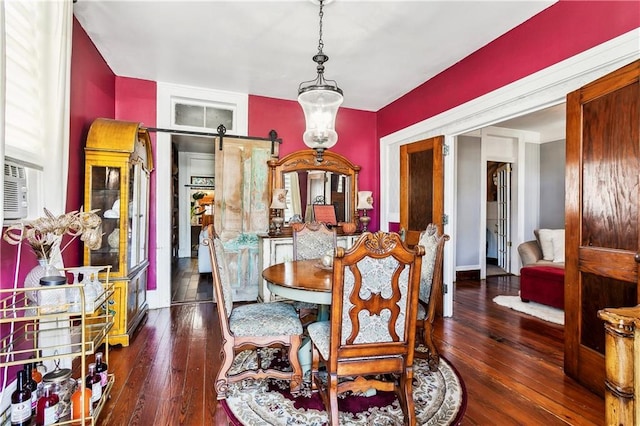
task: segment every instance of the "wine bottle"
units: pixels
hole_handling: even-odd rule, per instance
[[[103,389],[107,386],[108,380],[108,368],[107,364],[103,362],[103,352],[96,352],[95,357],[96,371],[101,377],[101,385]]]
[[[31,363],[27,363],[29,364],[25,364],[24,369],[26,373],[26,381],[24,385],[31,393],[31,404],[32,416],[36,415],[36,410],[39,396],[38,391],[38,387],[37,383],[33,378],[33,367]]]
[[[16,389],[11,396],[11,426],[28,426],[30,423],[32,418],[31,409],[31,392],[24,386],[27,379],[25,370],[20,370],[17,374],[17,385]]]
[[[58,411],[59,397],[53,390],[53,383],[48,383],[45,387],[43,396],[38,400],[35,426],[45,426],[55,424],[58,420]]]
[[[86,377],[86,382],[85,386],[90,389],[92,393],[91,398],[92,406],[95,408],[98,404],[101,398],[102,394],[101,377],[96,371],[96,363],[90,363],[88,369],[88,373]]]

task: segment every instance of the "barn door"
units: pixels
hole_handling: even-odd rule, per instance
[[[224,244],[231,280],[234,301],[245,301],[256,300],[258,295],[258,284],[261,280],[261,273],[258,269],[258,233],[267,232],[269,227],[269,183],[267,162],[271,156],[272,142],[264,140],[227,137],[223,141],[222,150],[218,149],[220,139],[216,138],[215,165],[215,174],[216,178],[214,224],[215,228]]]
[[[634,306],[640,302],[638,298],[639,222],[640,124],[640,61],[636,61],[569,94],[567,98],[566,215],[565,330],[565,372],[600,395],[604,395],[604,326],[597,316],[598,310],[608,307]]]
[[[405,241],[410,245],[414,245],[418,243],[420,232],[426,229],[429,223],[438,224],[440,232],[443,232],[444,197],[443,136],[438,136],[421,141],[400,146],[400,227],[406,231]]]

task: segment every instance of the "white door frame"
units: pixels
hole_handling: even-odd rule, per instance
[[[512,244],[509,250],[509,256],[512,260],[517,258],[517,244],[513,242],[516,235],[525,235],[525,186],[528,182],[524,176],[539,176],[539,168],[531,164],[525,161],[525,144],[530,143],[540,144],[540,135],[535,132],[489,126],[482,129],[478,132],[481,140],[480,176],[487,177],[487,161],[510,163],[512,168],[511,195],[511,215],[510,228],[512,233],[511,238]],[[478,207],[480,214],[478,234],[479,247],[478,263],[480,267],[480,279],[486,279],[486,207],[487,191],[486,182],[483,178],[479,183],[480,203]],[[525,168],[534,166],[535,170]],[[514,273],[513,269],[505,272]]]
[[[147,298],[150,309],[169,307],[171,303],[171,209],[166,207],[171,205],[172,197],[171,172],[171,134],[164,132],[157,132],[156,136],[155,161],[156,195],[155,199],[156,211],[156,289],[147,291]],[[248,95],[158,82],[157,87],[157,128],[172,129],[172,101],[188,99],[216,102],[233,107],[235,112],[234,119],[235,129],[229,130],[227,134],[244,135],[248,134]]]
[[[618,37],[508,85],[440,114],[395,132],[380,139],[380,228],[388,231],[390,222],[399,222],[399,183],[397,179],[399,172],[399,149],[401,145],[440,135],[445,135],[445,144],[449,146],[450,155],[445,158],[445,213],[450,217],[443,231],[451,236],[451,241],[445,245],[444,266],[444,283],[451,289],[445,294],[443,310],[445,316],[453,316],[453,284],[455,277],[456,212],[455,207],[455,136],[478,129],[528,113],[565,102],[566,94],[639,58],[640,29],[635,29]],[[525,240],[521,226],[513,233],[513,245]]]

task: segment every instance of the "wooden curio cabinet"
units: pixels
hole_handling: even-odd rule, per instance
[[[97,250],[84,249],[84,265],[112,265],[110,278],[114,285],[114,304],[110,307],[114,312],[114,325],[110,333],[110,343],[128,346],[130,337],[147,312],[146,290],[149,261],[149,198],[150,174],[153,168],[150,137],[147,130],[138,123],[98,118],[92,124],[86,141],[85,189],[84,210],[99,210],[98,214],[102,217],[103,239],[101,248]]]

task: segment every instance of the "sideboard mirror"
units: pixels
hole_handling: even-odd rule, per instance
[[[325,151],[323,161],[317,163],[315,150],[309,149],[294,152],[280,159],[272,159],[268,161],[271,196],[274,189],[287,189],[287,208],[284,212],[284,226],[288,227],[292,218],[307,222],[314,221],[313,213],[315,204],[332,205],[335,210],[337,222],[357,222],[356,200],[358,189],[358,174],[360,170],[360,166],[355,165],[342,155],[329,151]]]

